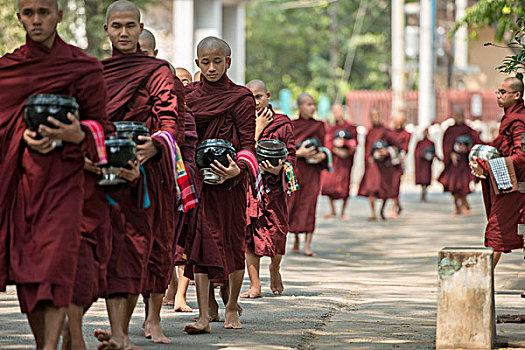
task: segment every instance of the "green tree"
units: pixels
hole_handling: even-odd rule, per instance
[[[107,57],[110,53],[111,48],[103,30],[103,25],[105,21],[105,12],[107,8],[113,1],[111,0],[59,0],[59,5],[64,13],[64,18],[58,29],[61,36],[67,41],[84,48],[88,54],[99,58]],[[0,21],[2,24],[0,31],[0,54],[2,55],[13,50],[24,42],[25,34],[16,17],[17,7],[17,1],[9,0],[0,0]],[[147,4],[155,2],[155,0],[135,0],[138,6],[142,8]]]
[[[349,80],[336,87],[340,90],[357,89],[387,89],[390,85],[390,79],[385,68],[390,64],[390,2],[385,0],[364,0],[367,4],[366,16],[360,34],[355,36],[354,41],[350,43],[356,17],[361,1],[357,0],[339,1],[336,9],[337,27],[334,32],[330,2],[319,1],[318,6],[302,7],[293,7],[293,3],[308,3],[284,0],[254,1],[248,4],[247,13],[247,79],[261,79],[267,82],[269,88],[276,93],[283,88],[291,89],[295,95],[305,90],[317,96],[321,93],[328,93],[333,99],[335,79],[341,77],[349,45],[353,46],[350,51],[355,49],[355,58]],[[336,60],[331,62],[334,58],[333,49],[337,48]]]

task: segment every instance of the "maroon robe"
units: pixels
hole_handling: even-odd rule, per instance
[[[137,197],[129,193],[123,195],[119,208],[114,208],[113,234],[117,236],[112,247],[120,252],[112,255],[108,271],[108,295],[124,293],[137,294],[141,291],[145,293],[164,293],[169,281],[172,253],[175,235],[175,176],[168,146],[154,138],[153,142],[160,152],[144,164],[148,193],[152,205],[146,210],[137,207]],[[175,86],[181,82],[173,76],[167,62],[150,57],[141,52],[139,47],[138,52],[131,54],[123,54],[114,48],[112,57],[102,61],[104,68],[104,76],[108,89],[109,100],[107,108],[110,121],[133,121],[144,122],[152,134],[158,131],[168,131],[181,145],[184,137],[184,116],[178,114],[178,104],[184,102],[177,92],[182,90]],[[128,188],[128,192],[135,192],[133,188]],[[140,190],[134,194],[140,195]]]
[[[373,146],[376,141],[382,140],[391,145],[396,145],[394,138],[390,129],[383,126],[375,126],[370,129],[366,137],[365,146],[365,171],[358,190],[358,196],[373,197],[383,199],[388,199],[391,192],[393,168],[389,159],[388,159],[383,162],[376,161],[373,157]]]
[[[432,179],[432,167],[433,159],[430,161],[424,158],[425,150],[430,147],[434,147],[435,150],[435,144],[427,138],[425,138],[418,142],[416,146],[414,154],[415,164],[415,181],[416,185],[430,186]]]
[[[247,216],[248,224],[246,230],[246,250],[260,256],[264,256],[273,257],[278,254],[285,255],[286,239],[288,231],[287,182],[285,173],[282,169],[279,175],[268,174],[268,173],[263,174],[263,181],[266,194],[264,201],[260,202],[256,201],[251,192],[248,195],[248,201]],[[286,160],[293,166],[296,162],[295,145],[292,121],[286,115],[280,114],[274,114],[273,120],[262,132],[259,139],[274,139],[283,142],[286,146],[288,150],[288,156]]]
[[[95,147],[91,134],[87,130],[85,140],[79,145],[67,143],[45,155],[33,151],[26,147],[22,139],[22,133],[26,127],[22,117],[23,104],[30,95],[41,93],[50,93],[75,97],[80,107],[80,119],[96,120],[104,127],[106,118],[105,107],[106,90],[102,76],[102,68],[97,60],[86,55],[79,48],[66,44],[58,35],[51,49],[34,42],[27,36],[25,45],[0,59],[0,105],[0,169],[3,177],[0,186],[1,219],[0,228],[0,289],[5,289],[8,267],[10,280],[16,283],[22,312],[33,312],[40,302],[48,302],[57,307],[67,307],[71,302],[79,252],[84,191],[84,154]]]
[[[399,197],[400,187],[403,173],[403,163],[401,163],[392,167],[392,184],[390,190],[389,198],[395,199]],[[404,128],[392,130],[392,134],[395,141],[398,146],[398,151],[407,154],[410,142],[411,134],[407,132]]]
[[[323,171],[322,176],[322,195],[327,196],[332,199],[348,199],[350,192],[351,169],[353,165],[355,150],[357,146],[357,127],[345,121],[340,124],[335,124],[327,126],[326,131],[325,145],[332,151],[333,163],[333,172]],[[352,139],[346,140],[343,147],[349,151],[349,157],[345,158],[342,158],[336,155],[333,151],[333,144],[335,132],[339,130],[346,130],[352,135]]]
[[[456,124],[449,127],[445,132],[443,139],[443,143],[444,163],[445,167],[438,180],[444,187],[444,191],[457,195],[463,196],[471,193],[470,187],[470,183],[477,180],[472,174],[469,166],[468,153],[460,155],[457,165],[452,164],[451,155],[454,151],[454,144],[457,137],[464,135],[469,135],[473,141],[473,145],[481,143],[478,133],[476,131],[465,124]]]
[[[225,282],[233,271],[244,269],[244,244],[246,221],[246,189],[249,169],[242,163],[238,163],[242,173],[220,185],[205,185],[199,172],[196,181],[200,196],[195,229],[185,248],[189,266],[185,270],[185,276],[192,278],[194,273],[206,273],[212,282]],[[235,84],[225,74],[216,82],[210,82],[202,75],[200,81],[186,86],[186,100],[195,117],[199,142],[206,139],[217,138],[230,141],[237,151],[244,150],[255,152],[255,100],[249,89]]]
[[[289,215],[289,232],[296,233],[313,233],[315,229],[315,221],[317,201],[321,187],[321,172],[326,166],[326,161],[319,164],[308,164],[304,158],[298,158],[295,170],[297,179],[299,186],[299,191],[294,192],[288,199]],[[324,122],[313,119],[306,119],[301,116],[292,121],[294,129],[294,135],[296,144],[308,138],[317,138],[323,145],[325,138],[325,129]]]
[[[485,246],[494,248],[495,251],[507,251],[523,248],[523,236],[517,235],[517,225],[525,223],[525,194],[517,191],[512,193],[496,195],[489,180],[482,180],[483,194],[488,221],[485,232]],[[522,100],[506,110],[502,119],[498,135],[491,145],[497,148],[502,156],[507,157],[511,157],[516,173],[518,182],[525,182],[525,153],[521,149],[521,136],[525,131],[525,108]]]

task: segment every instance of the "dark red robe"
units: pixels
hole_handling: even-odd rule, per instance
[[[64,43],[58,35],[51,49],[38,44],[27,38],[25,45],[0,59],[0,164],[2,179],[0,186],[1,219],[0,226],[0,289],[5,289],[8,267],[10,280],[17,284],[21,309],[25,313],[34,311],[39,302],[48,302],[57,307],[67,307],[71,302],[79,252],[84,191],[84,154],[94,147],[94,141],[88,131],[83,143],[76,145],[66,143],[61,147],[45,155],[35,152],[26,147],[22,139],[22,133],[26,127],[22,117],[23,104],[31,94],[48,93],[74,96],[79,104],[81,120],[88,119],[98,121],[104,127],[106,117],[105,108],[106,91],[102,75],[102,67],[96,59],[86,56],[81,49]]]
[[[485,233],[485,246],[494,248],[495,251],[507,251],[523,248],[523,236],[517,235],[517,225],[525,223],[525,194],[517,191],[512,193],[496,195],[489,180],[482,180],[483,194],[488,221]],[[518,182],[525,182],[525,153],[521,149],[521,136],[525,131],[525,108],[522,100],[506,110],[502,119],[498,135],[491,145],[497,148],[502,156],[507,157],[511,157],[516,173]]]
[[[462,196],[471,193],[470,186],[471,181],[476,181],[476,178],[471,174],[471,170],[469,166],[468,154],[461,154],[457,165],[452,164],[451,155],[454,151],[454,144],[457,137],[464,135],[469,135],[473,141],[473,145],[481,143],[478,132],[471,128],[465,124],[456,124],[449,127],[445,132],[443,139],[443,145],[444,163],[445,167],[438,180],[444,187],[444,191],[452,193],[454,195],[458,195]]]
[[[418,142],[416,146],[414,154],[415,164],[415,181],[416,185],[420,185],[429,186],[432,180],[432,167],[433,159],[430,161],[424,158],[425,150],[430,147],[434,147],[435,150],[435,144],[427,138],[425,138]]]
[[[278,254],[284,256],[286,245],[286,238],[288,231],[288,221],[287,192],[288,188],[285,173],[283,169],[279,175],[267,174],[263,174],[263,183],[267,193],[262,202],[256,201],[250,191],[248,198],[246,238],[246,250],[260,256],[264,256],[273,257]],[[286,160],[293,166],[296,162],[295,145],[292,121],[286,115],[278,114],[274,114],[273,120],[262,132],[259,139],[274,139],[283,142],[286,146],[288,150],[288,156]]]
[[[353,164],[355,151],[357,146],[357,126],[345,121],[340,124],[327,125],[325,143],[326,147],[332,151],[333,163],[333,172],[323,171],[322,176],[322,195],[327,196],[332,199],[348,199],[350,192],[350,188],[351,172]],[[333,144],[335,132],[339,130],[346,130],[352,135],[352,139],[345,140],[344,146],[349,152],[349,157],[346,158],[342,158],[336,155],[333,151]]]
[[[383,162],[377,162],[373,157],[373,146],[376,141],[382,140],[391,145],[396,145],[395,140],[390,129],[383,126],[371,127],[366,137],[365,146],[365,171],[358,190],[358,196],[373,197],[383,199],[388,199],[391,192],[393,167],[388,159]]]
[[[288,199],[289,215],[289,232],[296,233],[313,233],[315,229],[315,221],[317,202],[321,187],[321,171],[326,168],[326,161],[319,164],[308,164],[304,158],[299,158],[295,167],[296,175],[299,186],[299,191],[294,192]],[[317,138],[323,145],[325,138],[325,129],[324,122],[313,119],[306,119],[301,116],[292,121],[294,129],[294,135],[296,144],[308,138]]]
[[[389,198],[395,199],[399,197],[400,187],[403,174],[403,163],[391,167],[393,168],[392,175],[392,183],[390,191]],[[395,141],[398,146],[398,152],[404,152],[405,156],[408,152],[409,144],[410,142],[411,134],[407,132],[404,128],[392,130],[392,134]]]
[[[160,152],[143,165],[146,173],[148,194],[152,205],[146,210],[137,207],[137,198],[130,193],[124,194],[113,214],[113,231],[114,237],[113,248],[120,252],[111,256],[108,272],[108,295],[119,293],[139,294],[139,292],[150,293],[164,293],[168,283],[172,264],[172,253],[175,235],[175,176],[168,146],[154,138],[154,144]],[[102,61],[104,68],[104,76],[108,89],[109,100],[107,108],[110,121],[132,121],[145,122],[152,135],[158,131],[167,131],[175,137],[181,145],[184,137],[184,116],[177,114],[180,97],[176,93],[183,90],[175,86],[181,82],[173,76],[167,62],[147,56],[139,50],[132,54],[123,54],[114,48],[112,57]],[[128,192],[136,191],[129,187]]]
[[[185,248],[189,266],[184,270],[187,277],[192,278],[194,273],[206,273],[212,282],[224,282],[233,271],[244,269],[244,244],[246,221],[246,197],[248,174],[249,169],[243,163],[239,163],[240,175],[220,185],[205,185],[199,172],[196,181],[200,196],[197,216],[196,227]],[[255,152],[255,101],[250,89],[234,84],[225,74],[218,82],[210,83],[202,76],[202,81],[187,85],[186,96],[187,106],[194,112],[199,142],[206,139],[217,138],[230,141],[237,151],[244,150]]]

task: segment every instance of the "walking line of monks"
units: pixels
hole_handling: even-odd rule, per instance
[[[342,220],[349,196],[350,173],[357,144],[357,128],[345,121],[342,106],[334,106],[335,123],[325,128],[324,122],[315,120],[316,101],[305,92],[298,97],[299,118],[294,120],[275,112],[269,102],[271,95],[263,81],[253,80],[245,87],[234,84],[226,75],[231,63],[231,49],[225,41],[211,36],[198,44],[196,63],[200,70],[199,81],[191,82],[193,76],[183,68],[172,69],[166,61],[156,59],[155,37],[143,28],[139,8],[130,1],[118,0],[108,7],[104,29],[113,46],[113,56],[100,62],[59,38],[55,29],[63,17],[56,0],[20,0],[18,17],[27,32],[26,44],[0,60],[0,169],[3,177],[0,183],[0,290],[15,283],[21,310],[27,315],[38,349],[56,349],[62,332],[64,349],[85,349],[82,331],[82,317],[97,298],[105,297],[111,329],[95,331],[101,349],[138,349],[130,341],[128,327],[140,293],[146,304],[145,337],[156,343],[170,343],[162,332],[160,314],[163,303],[173,302],[177,311],[191,311],[184,298],[190,279],[195,281],[200,316],[183,328],[187,334],[211,333],[210,322],[219,321],[218,305],[215,299],[215,286],[220,284],[220,295],[225,305],[224,329],[241,329],[239,297],[260,298],[259,262],[262,255],[270,257],[271,291],[280,295],[284,290],[279,269],[289,231],[295,234],[294,251],[299,251],[299,233],[305,233],[304,255],[316,256],[311,249],[318,193],[330,196],[331,216],[335,215],[334,200],[343,199]],[[393,199],[392,218],[400,214],[399,189],[410,136],[404,129],[404,117],[394,117],[394,130],[382,126],[380,114],[374,111],[365,147],[365,172],[358,194],[369,198],[373,213],[369,220],[376,220],[375,201],[382,198],[381,216],[387,199]],[[139,137],[137,159],[117,173],[127,184],[104,187],[97,185],[105,160],[104,135],[114,134],[116,121],[144,122],[152,135]],[[80,120],[69,114],[70,125],[49,117],[52,128],[40,125],[37,132],[27,129],[22,117],[24,103],[29,96],[42,93],[74,96],[80,107]],[[213,163],[210,170],[221,178],[218,185],[205,184],[195,162],[196,143],[209,139],[223,139],[232,143],[237,152],[237,160],[228,156],[228,164]],[[465,161],[463,152],[445,150],[446,168],[440,179],[447,191],[453,192],[459,210],[467,211],[465,178],[449,168],[448,163],[479,176],[488,171],[485,164]],[[486,245],[499,237],[502,251],[515,249],[522,239],[508,246],[506,237],[516,238],[510,226],[502,228],[497,219],[507,205],[493,195],[488,203],[489,223]],[[287,159],[275,165],[255,159],[256,143],[264,139],[280,140],[288,150]],[[513,112],[512,126],[522,131],[523,86],[511,81],[514,93],[521,92],[509,107]],[[511,147],[504,135],[494,141],[515,159],[519,181],[523,181],[522,153],[517,153],[515,132]],[[452,141],[468,132],[473,140],[477,136],[463,124],[458,111],[456,120],[458,128],[447,131]],[[251,280],[250,290],[240,295],[245,266]],[[426,138],[416,147],[427,153],[432,145]],[[523,208],[523,196],[518,193],[507,195]],[[417,181],[428,186],[429,170]],[[424,160],[429,168],[434,155]],[[515,212],[508,219],[517,225]]]

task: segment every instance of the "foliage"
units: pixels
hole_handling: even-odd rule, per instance
[[[338,2],[337,19],[338,25],[336,33],[337,43],[337,69],[333,70],[330,63],[331,35],[331,20],[329,16],[329,2],[320,2],[320,6],[287,9],[282,5],[290,1],[282,0],[266,1],[256,0],[249,3],[247,9],[246,37],[247,41],[247,80],[262,79],[267,83],[269,89],[277,94],[280,89],[287,88],[296,94],[306,91],[317,97],[322,93],[332,92],[337,78],[341,76],[360,0],[347,0]],[[349,81],[338,85],[337,89],[345,91],[351,89],[387,89],[391,82],[385,68],[390,65],[390,1],[382,0],[362,0],[368,2],[366,16],[361,33],[354,40],[356,54]]]
[[[59,5],[64,13],[64,18],[58,29],[59,34],[67,41],[85,49],[88,54],[100,58],[107,57],[110,53],[110,46],[103,29],[103,25],[105,21],[105,12],[107,8],[114,0],[59,0]],[[11,51],[24,43],[25,34],[23,29],[16,18],[17,6],[17,1],[9,0],[0,0],[0,22],[2,25],[0,31],[0,56]],[[133,0],[142,8],[148,3],[154,2],[156,0]]]
[[[515,32],[520,29],[519,25],[516,20],[525,15],[525,2],[522,0],[481,0],[467,10],[465,18],[458,22],[454,29],[456,30],[462,25],[466,25],[475,31],[476,28],[481,28],[487,26],[493,26],[495,29],[495,39],[501,42],[507,34]]]
[[[525,17],[520,17],[516,22],[516,26],[519,28],[514,34],[508,45],[510,47],[516,52],[514,55],[508,55],[504,60],[502,65],[497,67],[498,70],[504,73],[511,74],[515,74],[518,79],[523,80],[523,74],[525,71]],[[494,44],[488,43],[487,42],[486,46]]]

